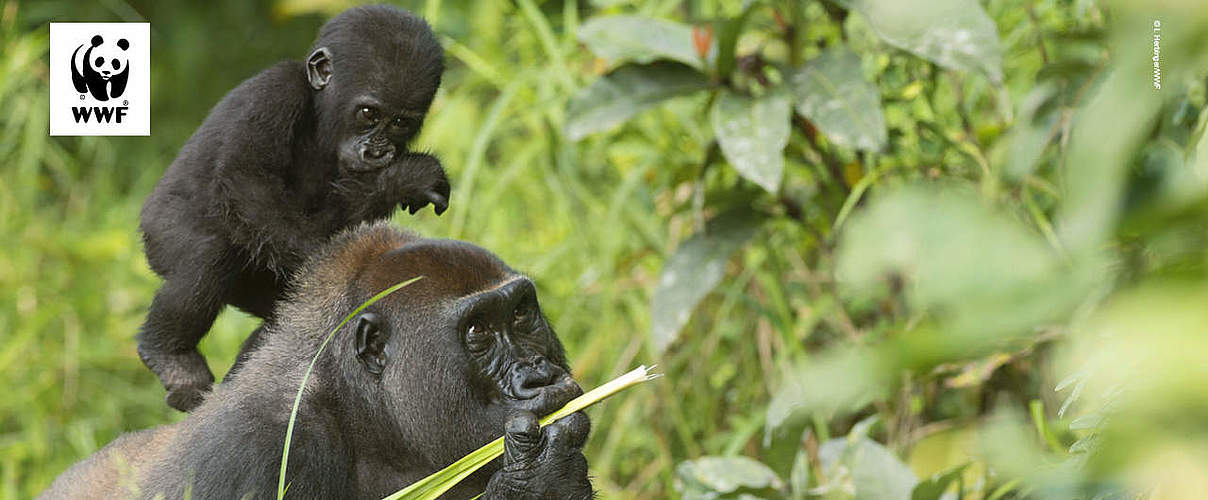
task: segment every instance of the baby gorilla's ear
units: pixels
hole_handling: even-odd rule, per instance
[[[332,57],[330,51],[325,47],[319,47],[313,51],[307,59],[307,74],[310,85],[314,90],[322,90],[328,83],[332,75]]]
[[[130,44],[127,39],[118,39],[117,46],[123,51],[128,49],[130,45]]]

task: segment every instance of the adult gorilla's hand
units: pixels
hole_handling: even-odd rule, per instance
[[[581,451],[590,430],[590,420],[580,411],[542,428],[538,425],[538,419],[532,412],[520,411],[513,415],[506,424],[505,435],[505,466],[493,475],[483,496],[484,499],[567,499],[576,500],[591,499],[594,495],[587,473],[587,462]]]

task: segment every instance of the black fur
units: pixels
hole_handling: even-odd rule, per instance
[[[385,5],[349,9],[324,25],[306,61],[283,61],[241,84],[222,99],[191,138],[143,205],[141,226],[149,266],[166,281],[156,295],[139,334],[139,355],[168,388],[168,404],[185,412],[195,406],[214,380],[196,346],[223,307],[229,304],[266,320],[286,289],[288,276],[330,236],[357,223],[388,217],[399,204],[414,212],[431,202],[438,215],[447,207],[449,183],[437,158],[406,149],[416,135],[438,87],[443,69],[443,51],[425,21],[403,10]],[[235,366],[239,366],[259,340],[254,333]],[[360,108],[372,108],[373,121]]]
[[[424,277],[369,307],[338,331],[319,357],[299,408],[286,476],[289,498],[381,498],[434,472],[498,436],[505,435],[506,456],[475,474],[450,493],[448,498],[468,498],[486,489],[486,499],[587,499],[593,495],[581,449],[591,427],[582,412],[540,429],[536,416],[548,414],[582,392],[569,374],[561,343],[541,314],[532,284],[487,251],[463,242],[424,239],[379,223],[345,233],[323,248],[298,275],[296,287],[267,326],[262,347],[254,351],[239,377],[219,385],[185,421],[124,436],[64,473],[42,497],[49,498],[89,498],[138,497],[182,498],[187,488],[194,498],[274,498],[289,410],[305,369],[330,331],[363,301],[394,284],[419,276]]]

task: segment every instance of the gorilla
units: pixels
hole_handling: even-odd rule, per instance
[[[265,320],[271,317],[274,303],[285,295],[289,277],[313,250],[344,228],[390,216],[398,205],[415,212],[430,202],[439,216],[447,207],[450,186],[440,162],[431,155],[408,151],[408,144],[417,134],[441,80],[444,54],[428,24],[411,13],[388,5],[348,9],[325,24],[305,61],[283,61],[242,83],[223,98],[184,146],[143,206],[140,225],[148,264],[165,281],[153,300],[137,338],[140,358],[160,379],[167,390],[167,404],[184,412],[196,406],[215,380],[197,346],[223,307],[229,304]],[[235,367],[239,367],[259,342],[260,328],[247,339]]]
[[[447,498],[468,498],[485,490],[484,499],[589,499],[593,494],[582,450],[591,422],[580,412],[540,429],[536,418],[553,412],[583,392],[571,376],[562,345],[541,312],[533,283],[484,249],[459,241],[426,239],[382,223],[362,225],[337,235],[299,270],[295,286],[265,328],[262,347],[253,351],[239,376],[216,387],[182,422],[123,435],[61,475],[41,498],[183,498],[274,498],[288,417],[304,372],[327,335],[364,301],[391,286],[417,276],[423,277],[363,310],[337,332],[317,360],[297,412],[286,479],[290,498],[382,498],[444,467],[503,433],[506,454],[462,482]]]

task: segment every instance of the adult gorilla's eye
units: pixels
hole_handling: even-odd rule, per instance
[[[474,350],[482,349],[488,346],[492,336],[488,327],[480,320],[472,321],[466,332],[466,343]]]
[[[513,323],[519,325],[525,324],[531,321],[535,315],[532,304],[526,301],[516,307],[513,312]]]
[[[401,118],[395,118],[391,123],[391,127],[396,131],[405,131],[408,127],[407,121],[400,117]]]
[[[369,124],[373,125],[378,122],[378,114],[375,108],[367,106],[363,106],[358,109],[357,115],[359,119]]]

